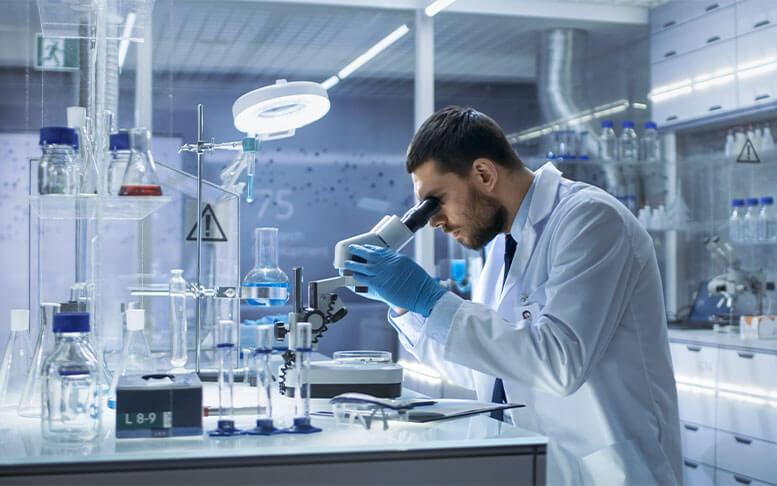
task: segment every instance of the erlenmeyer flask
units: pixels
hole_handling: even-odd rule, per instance
[[[150,151],[150,132],[146,129],[139,128],[130,130],[130,137],[131,147],[130,158],[122,182],[119,193],[120,196],[161,196],[162,192],[156,172],[153,158]]]
[[[150,348],[144,332],[145,318],[145,311],[142,309],[127,309],[126,314],[126,328],[124,334],[121,362],[114,374],[112,386],[113,393],[120,377],[127,374],[144,374],[153,371],[153,365]]]
[[[10,327],[11,332],[0,366],[0,410],[13,410],[18,406],[24,386],[26,374],[30,367],[31,359],[31,352],[28,334],[29,328],[29,309],[13,309],[10,314],[11,318]]]
[[[288,299],[289,283],[288,276],[278,267],[278,228],[263,228],[255,228],[255,266],[245,277],[242,284],[242,297],[248,304],[256,306],[280,306],[285,304]]]
[[[52,329],[53,317],[60,309],[60,303],[41,303],[40,308],[40,327],[32,359],[32,363],[28,371],[18,410],[19,415],[26,417],[41,417],[42,372],[42,364],[45,358],[49,355],[53,348],[53,336]]]

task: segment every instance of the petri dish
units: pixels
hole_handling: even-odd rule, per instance
[[[334,361],[340,364],[377,364],[392,363],[392,353],[387,351],[359,350],[348,350],[346,351],[338,351],[334,352],[333,357]]]

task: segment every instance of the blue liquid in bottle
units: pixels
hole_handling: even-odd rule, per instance
[[[243,281],[241,296],[244,303],[255,306],[267,307],[284,305],[287,301],[289,296],[289,282],[288,277],[278,266],[278,228],[255,228],[255,247],[256,253],[255,266],[246,276]]]
[[[243,295],[244,302],[250,305],[263,307],[276,306],[282,306],[288,301],[289,287],[288,282],[253,282],[251,283],[243,283],[242,286],[244,288]]]

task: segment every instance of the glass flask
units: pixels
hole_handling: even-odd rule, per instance
[[[42,368],[42,413],[41,429],[44,440],[60,442],[83,442],[95,439],[99,434],[102,408],[101,373],[99,365],[88,343],[89,326],[89,313],[83,312],[62,313],[55,314],[53,327],[55,338],[55,347],[51,354],[44,360]]]
[[[183,269],[173,269],[171,272],[171,277],[169,281],[170,307],[170,324],[171,354],[170,363],[175,368],[181,368],[186,364],[187,358],[187,326],[186,303],[186,282],[183,277]]]
[[[255,229],[255,266],[245,277],[242,284],[242,296],[247,304],[257,306],[282,306],[288,301],[289,287],[288,276],[278,267],[278,228],[261,227]]]
[[[93,151],[93,145],[92,140],[87,130],[87,125],[86,108],[78,106],[72,106],[67,108],[67,116],[68,126],[76,131],[78,146],[78,150],[76,151],[78,171],[77,190],[78,194],[96,194],[99,180],[98,170]]]
[[[153,365],[150,348],[149,344],[144,333],[145,321],[145,311],[142,309],[126,309],[126,325],[124,333],[122,350],[120,363],[113,375],[113,380],[111,388],[114,394],[120,376],[143,374],[153,371]]]
[[[0,365],[0,410],[15,410],[20,401],[27,373],[32,361],[32,354],[29,341],[29,309],[13,309],[10,313],[10,335]]]
[[[76,133],[73,129],[65,127],[41,127],[39,142],[43,152],[38,166],[38,187],[40,195],[55,194],[73,195],[77,193],[78,187],[78,167],[76,163],[74,150],[79,146]]]
[[[109,145],[111,157],[108,169],[108,191],[110,195],[115,196],[119,195],[124,175],[126,171],[130,158],[130,141],[129,132],[125,130],[121,130],[117,133],[111,134],[109,140]]]
[[[121,186],[119,191],[119,195],[124,196],[162,196],[162,190],[156,173],[154,161],[150,149],[150,134],[147,129],[139,128],[129,130],[131,147],[130,154],[130,159],[123,177]]]
[[[32,359],[32,363],[27,373],[18,410],[19,416],[35,418],[41,416],[42,374],[42,367],[44,359],[50,354],[53,348],[53,336],[51,332],[54,316],[60,309],[60,303],[41,303],[40,308],[40,326]]]

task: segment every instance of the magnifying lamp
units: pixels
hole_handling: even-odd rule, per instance
[[[259,88],[243,95],[234,102],[232,109],[235,127],[240,131],[264,139],[274,138],[275,133],[286,136],[293,135],[295,130],[318,120],[324,116],[330,109],[330,102],[326,90],[319,83],[303,81],[288,82],[284,80],[278,80],[275,84]]]

